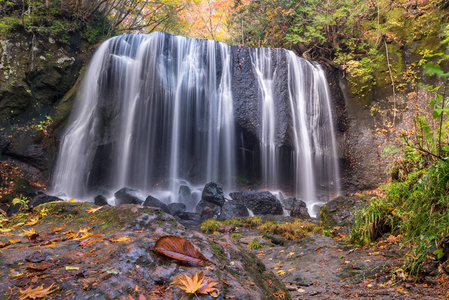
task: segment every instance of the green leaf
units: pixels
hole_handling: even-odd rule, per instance
[[[431,100],[429,105],[432,107],[434,107],[436,103],[436,100],[432,100],[432,102]]]
[[[439,119],[439,115],[440,117],[439,113],[435,110],[432,115],[433,118],[435,119]]]
[[[440,65],[436,64],[435,65],[431,63],[428,63],[424,65],[424,70],[425,74],[429,75],[433,75],[444,76],[444,71],[442,70],[441,69]]]
[[[444,253],[443,249],[438,249],[434,251],[433,254],[437,255],[437,256],[439,260],[443,258],[445,254]]]

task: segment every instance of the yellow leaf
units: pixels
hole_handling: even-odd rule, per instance
[[[43,218],[49,214],[49,210],[46,208],[44,208],[40,210],[39,213],[42,218]]]
[[[79,202],[75,199],[73,198],[72,197],[69,201],[68,199],[68,202],[73,203]]]
[[[22,300],[30,298],[30,299],[43,298],[47,295],[53,293],[56,289],[56,288],[52,290],[53,285],[54,287],[54,282],[53,284],[49,286],[50,287],[44,289],[43,284],[42,286],[33,288],[34,287],[29,287],[28,289],[24,290],[19,289],[20,295],[19,299]]]
[[[130,237],[126,236],[125,237],[121,237],[117,239],[108,239],[112,242],[126,242],[131,240]]]
[[[81,268],[77,267],[71,266],[67,266],[66,265],[65,270],[78,270]]]
[[[277,274],[281,275],[285,274],[285,271],[281,270],[280,270],[276,272],[278,273]]]
[[[0,232],[9,232],[13,230],[10,228],[4,228],[6,229],[0,228]]]
[[[36,224],[38,222],[39,218],[37,217],[34,218],[30,220],[30,221],[25,224],[31,226],[32,226]]]
[[[203,283],[204,275],[202,271],[200,274],[194,273],[196,274],[192,277],[185,275],[185,279],[179,278],[179,280],[181,283],[178,287],[186,292],[186,293],[191,294],[195,294],[202,285]]]
[[[13,229],[21,226],[25,224],[23,223],[19,223],[13,226],[12,227]]]
[[[296,268],[292,268],[287,270],[290,271],[288,272],[296,270]]]
[[[12,244],[19,243],[22,241],[19,239],[15,239],[13,240],[9,240],[9,244]]]
[[[36,233],[34,229],[34,228],[29,229],[31,230],[24,230],[22,235],[28,238],[29,239],[31,239],[34,235],[35,237]]]
[[[286,250],[282,250],[278,253],[284,253],[285,251]]]
[[[103,208],[103,206],[101,206],[97,208],[93,208],[86,211],[88,213],[93,213]]]

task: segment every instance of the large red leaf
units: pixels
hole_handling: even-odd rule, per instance
[[[202,264],[206,262],[213,263],[209,260],[201,253],[187,240],[183,238],[176,236],[167,235],[159,238],[156,242],[155,246],[151,250],[157,251],[169,257],[179,260],[196,262]]]

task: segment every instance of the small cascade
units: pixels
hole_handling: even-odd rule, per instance
[[[226,192],[245,187],[244,182],[254,182],[261,178],[260,188],[279,191],[285,189],[310,205],[339,194],[339,175],[332,115],[331,101],[324,73],[319,66],[301,58],[284,49],[242,48],[213,41],[192,39],[156,32],[148,35],[127,34],[109,39],[98,48],[91,61],[72,113],[69,125],[62,139],[53,178],[53,193],[61,196],[83,198],[105,192],[110,195],[124,186],[137,189],[145,195],[150,194],[167,203],[177,201],[180,188],[187,185],[193,193],[189,199],[199,200],[201,187],[207,182],[216,181],[222,183]],[[253,76],[249,84],[241,84],[239,79]],[[246,117],[245,105],[256,109]],[[247,55],[249,63],[246,68],[243,55]]]

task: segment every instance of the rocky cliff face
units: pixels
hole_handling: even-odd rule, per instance
[[[52,132],[63,124],[70,112],[71,103],[70,99],[73,95],[69,93],[76,82],[84,65],[90,56],[85,45],[78,34],[73,34],[67,44],[58,42],[51,38],[41,37],[22,32],[8,38],[0,38],[0,156],[2,160],[7,160],[28,173],[34,180],[46,183],[48,179],[57,147],[57,141]]]

